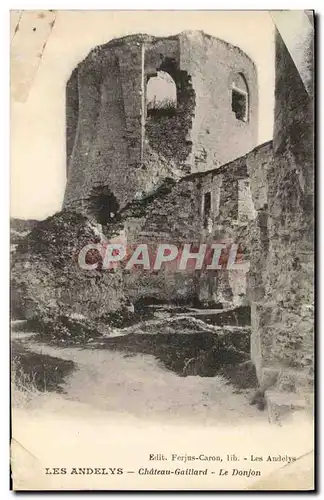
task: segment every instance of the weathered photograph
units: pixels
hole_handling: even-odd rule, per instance
[[[12,487],[16,490],[245,490],[312,490],[314,486],[313,454],[314,372],[314,41],[315,17],[313,11],[23,11],[11,11],[11,284],[11,457]]]

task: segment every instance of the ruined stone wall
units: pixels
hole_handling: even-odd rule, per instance
[[[251,60],[242,50],[223,41],[200,32],[184,32],[181,37],[181,68],[191,75],[192,83],[196,96],[196,106],[190,138],[193,144],[192,155],[190,161],[193,171],[208,170],[226,163],[246,154],[257,145],[258,105],[257,71],[254,64]],[[232,110],[231,103],[231,89],[233,81],[238,74],[243,75],[248,88],[248,118],[246,122],[238,120]]]
[[[201,32],[185,32],[168,38],[157,38],[146,35],[134,35],[114,40],[93,50],[74,70],[67,84],[66,95],[66,119],[67,183],[64,206],[83,212],[88,212],[88,199],[101,187],[111,192],[121,208],[131,201],[142,197],[155,190],[165,178],[178,179],[192,172],[207,171],[244,154],[257,144],[257,79],[254,64],[240,49]],[[171,76],[176,85],[177,103],[175,108],[168,113],[148,114],[146,96],[147,82],[160,70]],[[237,119],[231,108],[232,84],[238,74],[243,74],[248,90],[248,116],[245,122]]]
[[[210,245],[214,243],[241,244],[246,262],[250,259],[249,235],[256,213],[251,210],[252,200],[249,183],[247,166],[254,161],[271,161],[272,153],[271,143],[258,148],[247,155],[210,172],[192,174],[183,178],[177,182],[171,179],[150,196],[129,204],[120,214],[125,230],[127,245],[131,247],[141,243],[148,244],[149,248],[154,248],[159,243],[171,243],[179,248],[186,243],[192,243],[192,252],[197,251],[199,243]],[[167,300],[182,301],[198,300],[204,303],[246,305],[247,301],[248,274],[249,268],[248,263],[243,270],[230,270],[225,269],[214,271],[187,269],[183,271],[176,271],[174,267],[169,265],[159,271],[142,270],[126,272],[124,279],[125,287],[132,301],[144,296]],[[209,219],[206,223],[203,207],[203,200],[206,193],[211,193],[211,210]]]
[[[127,245],[132,248],[141,243],[147,244],[150,249],[161,243],[170,243],[179,246],[184,242],[199,242],[199,222],[197,216],[199,212],[199,205],[197,187],[194,181],[180,182],[169,180],[155,193],[149,197],[129,205],[122,214],[126,231]],[[197,279],[194,273],[190,275],[184,272],[178,273],[173,273],[169,266],[158,271],[130,270],[124,277],[124,281],[129,297],[134,300],[144,297],[152,297],[162,300],[189,300],[194,298],[197,293]]]
[[[239,48],[201,32],[182,32],[175,39],[158,41],[145,49],[145,81],[159,70],[165,71],[173,77],[177,87],[177,108],[175,113],[169,116],[146,117],[145,132],[145,141],[164,158],[171,162],[175,161],[184,173],[206,171],[238,158],[254,148],[257,143],[258,107],[257,73],[253,62]],[[248,89],[248,114],[246,123],[236,118],[231,106],[232,85],[237,75],[243,75]]]
[[[181,48],[180,39],[181,35],[171,39],[159,40],[145,47],[145,95],[146,93],[146,86],[152,76],[156,76],[158,71],[162,71],[170,75],[176,86],[176,106],[168,109],[156,109],[154,114],[149,114],[145,103],[145,147],[150,147],[159,154],[160,157],[178,166],[182,171],[184,175],[190,173],[190,167],[187,163],[187,159],[191,152],[192,144],[189,137],[192,126],[192,122],[195,112],[196,94],[191,81],[191,75],[182,69],[180,60],[181,56],[180,52]]]
[[[228,270],[224,269],[214,275],[208,271],[201,274],[200,279],[200,296],[202,300],[209,302],[215,301],[230,305],[245,305],[250,303],[248,290],[255,285],[255,280],[260,271],[255,266],[251,267],[252,257],[255,253],[259,242],[260,235],[252,239],[253,228],[256,224],[258,215],[254,207],[251,189],[251,170],[255,173],[260,167],[264,169],[264,162],[267,166],[272,160],[272,143],[270,142],[256,148],[246,155],[235,160],[221,167],[203,175],[202,193],[212,190],[212,215],[210,227],[203,230],[203,236],[207,241],[220,242],[238,245],[244,261],[244,270]],[[263,190],[260,185],[260,195]]]
[[[78,118],[73,148],[69,146],[71,151],[68,169],[68,177],[64,203],[65,207],[76,207],[82,210],[83,206],[94,187],[107,184],[108,178],[111,191],[119,193],[119,202],[127,201],[127,194],[132,191],[135,196],[134,169],[130,168],[130,157],[135,162],[140,160],[140,139],[136,138],[134,129],[138,131],[138,127],[132,127],[132,120],[140,113],[140,103],[135,100],[130,101],[124,97],[129,91],[123,84],[128,67],[127,61],[132,55],[125,49],[122,53],[124,60],[116,57],[114,50],[107,50],[93,51],[83,63],[78,67],[78,93],[79,97]],[[74,76],[68,83],[68,95],[73,94]],[[133,48],[134,59],[133,64],[138,63],[139,56],[137,47]],[[136,75],[129,81],[137,85]],[[74,134],[70,131],[70,138]]]
[[[314,362],[313,314],[314,302],[314,163],[313,140],[313,98],[306,90],[290,54],[278,31],[276,37],[276,94],[274,137],[274,157],[265,170],[251,165],[250,173],[253,198],[260,222],[258,230],[259,252],[255,253],[254,267],[260,270],[259,277],[255,276],[255,287],[251,289],[252,311],[252,359],[255,364],[261,386],[266,390],[270,411],[275,414],[283,407],[304,406],[312,389]],[[312,38],[307,49],[312,53]]]

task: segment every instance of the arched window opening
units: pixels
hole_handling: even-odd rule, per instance
[[[167,73],[163,71],[158,71],[156,76],[152,77],[148,80],[146,92],[147,114],[150,115],[174,115],[177,105],[177,92],[176,85],[172,77]]]
[[[249,97],[248,88],[245,79],[240,73],[235,75],[232,79],[231,86],[231,104],[232,110],[236,117],[236,119],[247,123],[249,116]]]
[[[115,220],[119,210],[119,204],[116,198],[107,186],[98,187],[93,188],[88,199],[88,205],[89,211],[93,216],[98,223],[104,225],[110,223],[114,218]]]

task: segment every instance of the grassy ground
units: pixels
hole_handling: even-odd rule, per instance
[[[22,406],[28,399],[40,392],[55,392],[60,393],[64,392],[63,385],[66,377],[74,370],[76,364],[72,361],[64,360],[60,358],[41,354],[30,351],[17,341],[13,341],[11,349],[12,396],[14,406]]]

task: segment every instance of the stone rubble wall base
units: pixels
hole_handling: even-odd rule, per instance
[[[267,390],[265,393],[265,399],[267,407],[269,423],[281,424],[290,417],[293,412],[302,412],[306,415],[312,416],[314,407],[314,392],[307,392],[298,394],[289,392],[282,392],[278,390]]]
[[[262,373],[260,385],[262,391],[264,391],[264,397],[268,415],[269,422],[280,424],[294,412],[298,411],[302,411],[308,415],[312,415],[314,410],[314,402],[313,379],[304,372],[296,369],[286,369],[271,367],[267,368],[262,368],[261,373]]]

